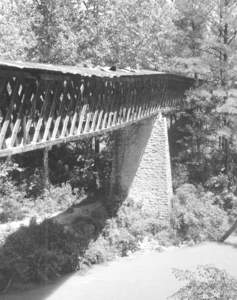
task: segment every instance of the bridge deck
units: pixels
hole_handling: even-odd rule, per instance
[[[0,157],[2,157],[33,150],[71,141],[98,134],[118,129],[156,114],[164,107],[175,106],[182,101],[185,91],[193,85],[193,80],[182,76],[148,71],[142,71],[120,70],[114,71],[104,68],[94,68],[63,66],[56,66],[43,64],[23,63],[16,63],[0,61]]]

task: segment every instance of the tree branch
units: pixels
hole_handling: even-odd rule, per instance
[[[236,38],[237,34],[237,30],[235,30],[234,35],[233,33],[232,38],[231,36],[227,43],[229,45],[230,45],[232,41]]]

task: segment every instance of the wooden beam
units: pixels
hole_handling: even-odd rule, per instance
[[[84,133],[79,135],[72,136],[68,136],[63,138],[58,138],[54,140],[50,140],[45,142],[39,142],[35,144],[30,144],[23,146],[15,147],[13,148],[0,150],[0,157],[4,157],[22,153],[35,150],[42,149],[47,147],[51,147],[55,145],[60,144],[71,142],[73,142],[95,136],[99,136],[104,134],[109,133],[115,130],[120,130],[124,128],[133,124],[135,124],[147,119],[154,117],[159,114],[159,110],[149,116],[144,117],[138,120],[130,121],[127,123],[117,125],[109,128],[103,129],[93,132]]]

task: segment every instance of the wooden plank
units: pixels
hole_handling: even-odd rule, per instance
[[[92,123],[91,127],[90,132],[94,132],[96,129],[96,123],[99,111],[97,110],[96,110],[93,116]]]
[[[131,112],[131,108],[130,106],[127,112],[126,124],[127,123],[128,123],[130,119]]]
[[[42,87],[44,86],[44,82],[43,81],[39,81],[38,84],[35,94],[32,100],[31,107],[31,109],[29,117],[26,123],[25,136],[25,140],[22,142],[25,144],[29,143],[29,136],[30,130],[33,120],[36,108],[36,104],[39,99],[40,96],[42,91]]]
[[[103,109],[102,109],[99,114],[98,121],[97,122],[96,131],[99,131],[100,130],[102,118],[104,113]]]
[[[70,119],[72,116],[74,108],[75,110],[76,101],[75,97],[70,93],[70,97],[71,97],[69,106],[67,110],[65,118],[63,124],[63,128],[60,136],[61,138],[65,137],[66,134],[70,135],[71,128],[69,129],[68,129],[68,126]],[[69,80],[68,84],[68,88],[70,88],[70,86],[71,82]],[[67,133],[68,130],[70,131]]]
[[[4,78],[3,79],[0,83],[0,95],[2,98],[2,93],[4,92],[4,88],[6,87],[7,80],[8,79]]]
[[[40,115],[39,119],[38,119],[34,134],[33,138],[32,143],[36,143],[38,141],[39,133],[40,135],[40,130],[42,126],[45,112],[48,104],[50,95],[50,91],[51,85],[48,83],[47,83],[45,99],[44,100]]]
[[[115,113],[111,112],[109,114],[107,126],[108,127],[112,126],[112,124],[113,114]]]
[[[21,143],[21,145],[25,145],[27,140],[26,131],[26,116],[23,116],[22,122],[23,132],[23,137]]]
[[[99,100],[100,100],[98,104],[98,110],[99,115],[97,120],[95,132],[96,130],[97,132],[101,130],[102,126],[104,113],[106,112],[105,108],[106,102],[106,95],[105,93],[107,88],[106,85],[106,80],[101,80],[101,83],[99,89]]]
[[[57,138],[54,140],[49,140],[45,142],[38,142],[35,144],[28,144],[24,146],[15,147],[7,149],[0,150],[0,157],[5,157],[13,155],[30,151],[42,149],[47,147],[51,147],[54,145],[56,145],[64,143],[72,142],[88,138],[90,137],[102,135],[113,131],[122,129],[130,125],[135,124],[143,120],[145,120],[151,117],[150,115],[149,117],[145,117],[139,120],[134,121],[130,121],[127,123],[121,124],[114,127],[106,128],[106,129],[93,132],[89,132],[84,134],[73,136],[69,136],[62,138]],[[153,115],[157,115],[157,113]]]
[[[77,135],[80,135],[82,131],[82,128],[84,120],[85,115],[88,108],[88,104],[84,104],[79,116],[79,123],[77,131]]]
[[[17,116],[17,119],[14,125],[13,132],[12,130],[12,135],[10,141],[10,147],[13,147],[15,143],[20,126],[23,118],[23,111],[25,106],[25,102],[31,97],[32,93],[32,89],[29,85],[28,87],[23,89],[21,94],[20,97],[22,99],[21,102]],[[24,137],[24,132],[23,135]]]
[[[71,125],[70,129],[69,134],[71,137],[73,135],[75,130],[77,118],[78,118],[78,113],[79,112],[75,111],[73,116]]]
[[[142,108],[143,107],[139,106],[138,117],[136,118],[140,119],[141,117]]]
[[[102,123],[102,129],[104,129],[108,126],[105,125],[107,125],[108,113],[109,112],[105,112]]]
[[[46,141],[48,138],[48,134],[49,136],[50,128],[52,123],[54,112],[55,114],[56,105],[58,102],[61,90],[62,82],[58,82],[56,85],[55,91],[54,92],[52,104],[50,109],[50,113],[46,124],[44,133],[42,142],[43,141]]]
[[[103,92],[103,101],[102,106],[103,104],[103,109],[104,113],[103,118],[101,121],[102,122],[101,127],[103,129],[107,128],[107,124],[109,112],[109,109],[111,105],[111,94],[113,90],[113,82],[111,81],[107,81],[107,85],[106,89]]]
[[[63,110],[65,103],[66,99],[65,92],[65,86],[64,89],[62,93],[63,95],[63,97],[60,104],[59,111],[58,115],[55,122],[53,131],[51,139],[55,139],[58,133],[60,123],[62,118]]]
[[[78,90],[77,94],[76,103],[74,111],[74,115],[73,116],[70,130],[69,134],[70,136],[74,135],[74,132],[76,127],[76,123],[78,119],[79,112],[78,111],[80,107],[82,96],[81,91],[79,86],[76,87],[78,87],[77,92]]]
[[[6,116],[6,117],[2,126],[0,134],[0,149],[1,149],[5,140],[5,135],[6,137],[7,130],[11,121],[11,116],[14,104],[15,101],[17,96],[19,87],[20,85],[19,81],[16,81],[12,92],[10,102]]]
[[[90,112],[88,112],[86,117],[86,121],[85,126],[83,132],[84,133],[88,133],[90,130],[89,131],[90,127],[90,123],[92,115],[92,113]]]
[[[110,126],[115,126],[117,123],[117,111],[115,111],[113,117],[112,125]]]
[[[105,126],[108,128],[112,126],[112,121],[114,113],[114,109],[115,95],[110,93],[109,97],[108,95],[108,99],[107,101],[109,102],[107,108],[107,113],[106,120],[108,115],[107,125]],[[111,89],[111,92],[115,93],[115,90],[113,89]],[[103,128],[103,125],[102,126]]]

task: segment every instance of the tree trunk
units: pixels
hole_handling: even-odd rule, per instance
[[[48,189],[50,185],[49,174],[49,161],[48,163],[49,159],[48,155],[49,151],[49,148],[45,148],[43,151],[43,160],[44,176],[44,186],[47,190]]]
[[[233,224],[229,230],[227,230],[227,232],[220,238],[219,242],[224,242],[237,228],[237,219],[234,224]]]

